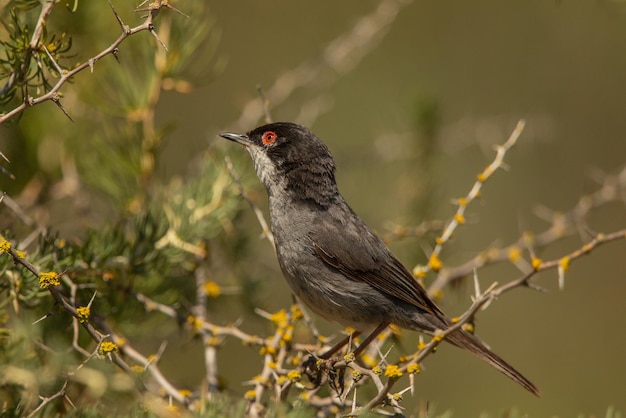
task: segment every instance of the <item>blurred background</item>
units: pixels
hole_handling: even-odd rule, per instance
[[[173,4],[191,15],[190,20],[170,13],[169,26],[201,24],[195,39],[180,37],[180,46],[193,41],[197,48],[187,52],[193,88],[180,84],[161,92],[153,122],[161,133],[154,175],[165,183],[186,178],[208,150],[229,154],[250,196],[265,210],[265,193],[257,181],[245,151],[215,136],[224,130],[247,131],[264,122],[257,86],[263,86],[273,119],[304,123],[327,143],[336,160],[338,185],[356,212],[384,237],[402,226],[415,226],[426,220],[449,220],[456,208],[450,202],[468,193],[478,173],[494,158],[493,145],[503,143],[521,118],[527,126],[517,146],[506,155],[507,167],[486,184],[480,199],[469,208],[466,221],[440,256],[445,266],[459,265],[491,246],[508,246],[525,231],[542,232],[551,225],[546,213],[572,211],[581,197],[596,190],[604,177],[620,173],[626,161],[626,3],[616,0],[578,1],[500,1],[345,0],[331,5],[283,1],[207,2],[201,7],[182,0]],[[426,401],[436,412],[452,411],[455,416],[496,416],[512,409],[534,416],[604,416],[610,406],[626,412],[626,303],[626,242],[617,240],[572,263],[560,292],[555,269],[538,274],[533,281],[548,290],[545,294],[522,288],[504,295],[478,316],[477,334],[541,388],[544,397],[536,399],[470,355],[446,346],[427,359],[412,396],[404,395],[407,414]],[[125,73],[126,81],[113,81],[101,71],[79,73],[74,84],[64,86],[64,105],[76,123],[70,122],[49,102],[27,110],[18,123],[0,129],[0,149],[12,163],[7,167],[18,179],[0,178],[0,186],[16,199],[32,188],[35,177],[44,190],[66,176],[67,159],[77,159],[79,178],[90,171],[89,161],[117,157],[102,151],[118,133],[103,116],[88,111],[104,103],[104,113],[128,120],[121,110],[133,107],[131,89],[152,81],[143,77],[141,56],[126,53],[121,45],[121,65],[106,57],[107,72]],[[292,303],[269,242],[257,238],[261,231],[251,210],[242,205],[231,225],[231,233],[250,237],[234,253],[244,261],[215,269],[222,284],[254,277],[254,303],[272,312]],[[109,189],[81,179],[82,187],[96,192],[70,194],[47,203],[45,212],[32,203],[31,215],[69,239],[85,228],[118,221],[108,209]],[[58,22],[64,22],[67,32],[96,38],[73,46],[82,58],[91,56],[115,39],[117,23],[104,4],[80,4],[75,14],[58,7]],[[593,211],[585,230],[557,242],[536,255],[546,260],[557,259],[583,245],[593,233],[624,229],[626,218],[623,199]],[[194,364],[202,360],[202,344],[172,328],[162,367],[175,381],[197,386],[203,375]],[[243,390],[238,383],[252,377],[259,359],[237,341],[228,341],[220,354],[220,370],[237,397]],[[409,268],[426,261],[436,236],[391,240],[391,248]],[[229,322],[243,316],[250,333],[265,326],[236,295],[212,309],[215,322]],[[473,287],[471,282],[446,290],[440,307],[451,316],[462,313],[469,305]],[[478,271],[484,288],[494,281],[504,283],[522,274],[507,261]],[[399,351],[413,351],[418,336],[405,332]],[[114,3],[127,22],[139,22],[125,2]],[[146,32],[128,40],[128,49],[152,39]],[[324,334],[338,332],[337,326],[315,318]]]

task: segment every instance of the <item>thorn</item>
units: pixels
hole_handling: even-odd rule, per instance
[[[93,75],[94,67],[94,62],[93,58],[91,58],[88,60],[88,64],[90,68],[90,71]]]
[[[118,63],[121,63],[119,55],[119,50],[118,48],[114,48],[112,51],[112,53]]]
[[[526,287],[527,287],[533,290],[537,291],[541,293],[548,293],[548,290],[534,283],[530,282],[527,282],[525,283]]]
[[[10,163],[10,161],[0,150],[0,155],[6,162]]]
[[[477,271],[476,267],[475,269],[474,267],[474,273],[473,277],[474,283],[474,298],[479,298],[481,294],[480,285],[478,278]]]
[[[31,325],[34,325],[44,320],[53,315],[53,313],[48,313],[44,315],[44,316],[37,320],[32,323]]]
[[[0,171],[11,179],[14,180],[17,178],[9,171],[4,167],[0,165]],[[3,192],[2,198],[4,197],[4,193]],[[1,197],[0,200],[1,202]]]
[[[97,291],[94,291],[94,293],[87,306],[88,307],[90,308],[97,294]]]
[[[43,49],[44,51],[53,64],[59,75],[59,77],[62,77],[64,72],[63,70],[50,53],[45,45],[44,44]]]
[[[558,268],[558,287],[560,291],[563,291],[564,290],[565,278],[565,268],[564,270],[563,266],[559,265]]]
[[[187,18],[191,17],[178,9],[174,7],[169,3],[164,3],[163,6],[183,16]]]
[[[153,25],[151,24],[150,24],[148,29],[166,51],[169,52],[169,51],[166,45],[165,44],[159,37],[155,30]]]
[[[123,31],[123,32],[128,34],[130,30],[130,28],[126,25],[125,25],[117,11],[110,0],[109,0],[109,4],[113,12],[115,17]]]
[[[59,96],[55,93],[52,98],[51,100],[57,105],[68,118],[72,123],[74,123],[73,119],[71,117],[64,107],[62,105],[59,99]]]

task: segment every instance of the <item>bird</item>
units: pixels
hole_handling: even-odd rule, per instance
[[[256,128],[246,133],[224,132],[218,135],[243,146],[251,156],[257,176],[266,189],[269,197],[269,216],[278,262],[285,278],[294,295],[312,311],[323,318],[351,327],[359,333],[373,329],[380,331],[390,324],[432,335],[451,326],[452,322],[435,303],[411,273],[392,253],[383,241],[352,209],[339,191],[335,177],[336,163],[325,143],[306,127],[290,122],[274,122]],[[540,396],[540,391],[534,384],[512,366],[488,348],[474,335],[460,328],[445,336],[444,340],[453,345],[471,352],[535,395]]]

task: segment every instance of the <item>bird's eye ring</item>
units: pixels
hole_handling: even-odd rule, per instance
[[[262,142],[265,146],[270,145],[276,141],[278,137],[276,133],[272,131],[266,131],[262,136]]]

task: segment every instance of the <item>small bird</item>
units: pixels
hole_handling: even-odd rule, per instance
[[[225,132],[219,136],[243,145],[252,157],[257,175],[269,194],[270,221],[280,267],[293,293],[314,312],[327,320],[334,321],[362,332],[376,328],[378,332],[391,323],[403,328],[431,334],[449,327],[453,323],[436,305],[404,265],[395,257],[384,243],[354,212],[339,192],[335,178],[335,162],[326,145],[307,128],[294,123],[278,122],[261,126],[245,134]],[[490,350],[473,335],[460,329],[448,335],[445,340],[476,355],[534,394],[540,396],[538,388],[504,360]]]

